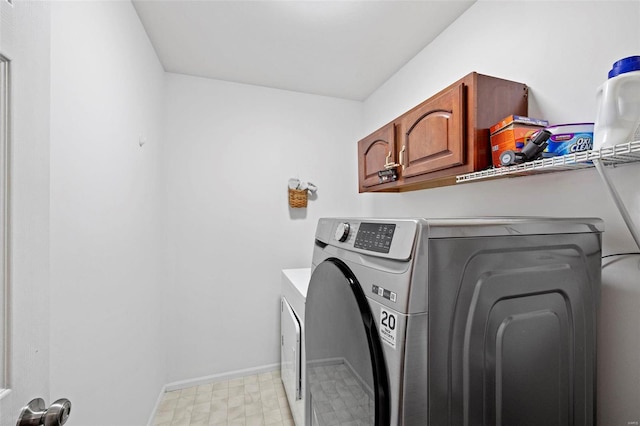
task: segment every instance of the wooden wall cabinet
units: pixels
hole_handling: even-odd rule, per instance
[[[487,169],[491,164],[489,128],[500,120],[511,114],[527,116],[528,110],[528,94],[527,85],[476,73],[471,73],[443,90],[358,142],[359,192],[379,191],[394,192],[413,190],[455,184],[456,175]],[[397,163],[397,181],[380,183],[377,172],[385,169],[385,163]]]

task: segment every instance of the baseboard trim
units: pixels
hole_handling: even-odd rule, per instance
[[[163,397],[167,390],[167,385],[163,385],[160,391],[156,401],[150,415],[149,419],[147,423],[147,426],[152,426],[153,424],[155,415],[162,401]]]
[[[201,385],[218,382],[223,380],[227,380],[274,371],[280,369],[280,363],[261,366],[229,372],[205,376],[179,381],[169,383],[164,385],[161,390],[148,422],[146,426],[152,426],[155,415],[164,395],[164,393]]]

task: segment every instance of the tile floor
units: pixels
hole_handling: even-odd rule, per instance
[[[280,377],[280,370],[217,382],[165,393],[156,413],[153,426],[257,426],[261,425],[286,426],[294,426],[294,424]]]
[[[308,377],[311,395],[314,402],[314,410],[318,423],[322,425],[342,425],[359,426],[374,425],[375,406],[372,396],[373,392],[352,369],[347,364],[341,363],[332,365],[318,366],[310,368]]]

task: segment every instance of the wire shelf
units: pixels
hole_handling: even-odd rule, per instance
[[[615,165],[636,162],[640,162],[640,141],[634,141],[609,147],[604,147],[598,150],[593,150],[574,153],[561,156],[547,158],[512,166],[494,168],[462,175],[456,176],[456,183],[464,183],[477,180],[495,178],[506,176],[519,176],[580,169],[594,167],[593,160],[599,160],[606,165]]]

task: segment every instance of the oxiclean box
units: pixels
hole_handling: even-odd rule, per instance
[[[543,153],[543,157],[548,157],[559,156],[593,149],[593,139],[594,123],[578,123],[574,124],[565,124],[546,127],[552,134],[548,141],[548,146]]]

